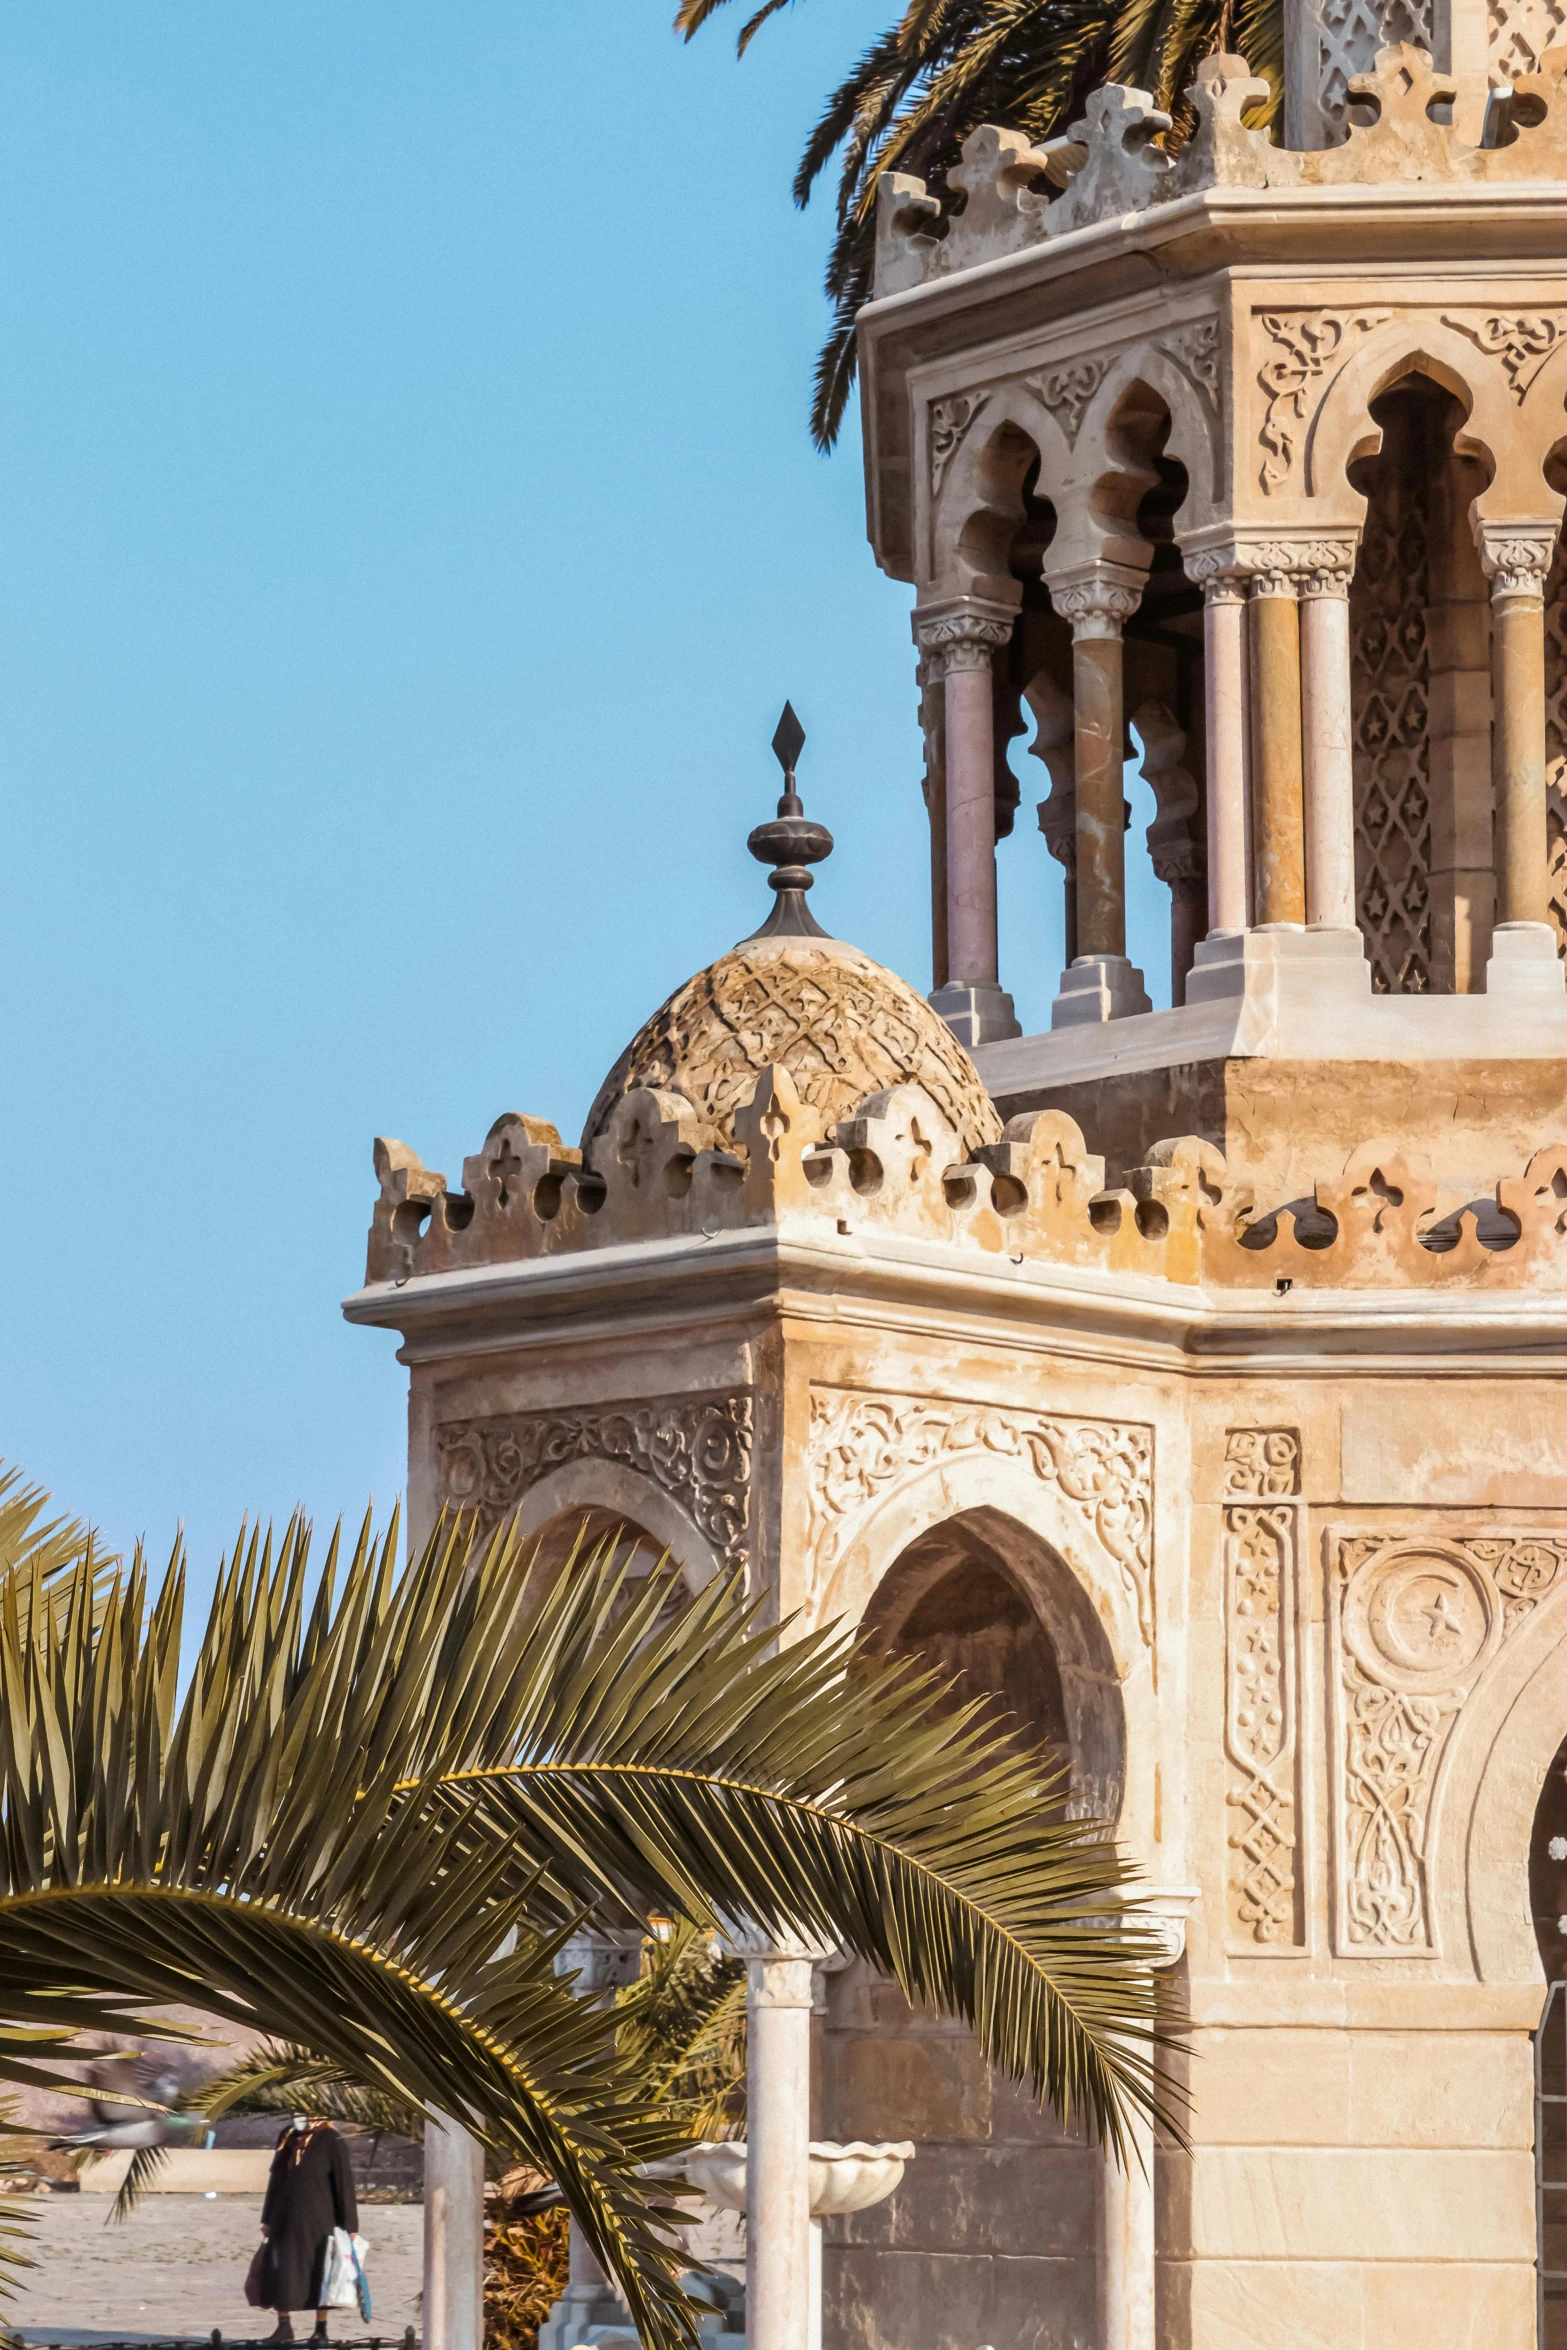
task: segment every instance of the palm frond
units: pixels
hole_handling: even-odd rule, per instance
[[[873,1662],[831,1628],[776,1648],[777,1635],[734,1588],[713,1583],[681,1612],[669,1611],[669,1577],[651,1576],[634,1599],[612,1565],[589,1563],[556,1584],[517,1625],[512,1706],[498,1708],[485,1727],[486,1748],[462,1773],[407,1790],[422,1802],[468,1807],[450,1823],[455,1850],[476,1828],[539,1873],[539,1896],[564,1905],[620,1904],[632,1915],[666,1904],[700,1923],[720,1912],[829,1936],[897,1979],[907,1994],[969,2022],[991,2060],[1119,2151],[1127,2101],[1178,2127],[1154,2080],[1162,2028],[1153,1936],[1127,1921],[1131,1873],[1102,1825],[1063,1817],[1060,1768],[1046,1753],[1019,1753],[1012,1726],[951,1705],[944,1685],[908,1665]]]
[[[835,443],[856,375],[854,314],[870,293],[869,224],[878,181],[887,169],[908,169],[940,185],[965,139],[984,122],[1020,130],[1037,142],[1065,131],[1089,89],[1104,79],[1132,79],[1177,119],[1171,143],[1179,144],[1191,124],[1183,99],[1200,58],[1219,45],[1237,48],[1270,83],[1273,98],[1250,119],[1257,128],[1276,120],[1282,92],[1283,0],[911,0],[834,89],[807,142],[794,182],[795,201],[804,205],[834,153],[841,156],[837,227],[826,270],[833,323],[817,363],[811,413],[812,438],[826,451]],[[681,0],[675,26],[689,40],[727,0]],[[767,0],[748,17],[739,39],[741,54],[785,0]]]

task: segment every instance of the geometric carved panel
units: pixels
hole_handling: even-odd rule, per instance
[[[1426,502],[1418,439],[1400,405],[1386,419],[1383,460],[1372,471],[1362,545],[1351,585],[1351,647],[1357,920],[1366,940],[1375,992],[1427,993],[1431,983],[1430,859],[1431,841],[1428,736],[1429,672],[1425,609],[1428,600]]]
[[[1329,1570],[1330,1685],[1334,1702],[1335,1944],[1341,1955],[1425,1955],[1436,1948],[1429,1828],[1454,1721],[1499,1649],[1567,1570],[1567,1541],[1553,1535],[1410,1537],[1371,1535],[1336,1538]]]
[[[1303,1877],[1299,1856],[1300,1768],[1298,1596],[1301,1504],[1299,1494],[1299,1435],[1294,1429],[1244,1430],[1228,1432],[1224,1480],[1225,1752],[1228,1813],[1227,1934],[1230,1947],[1251,1953],[1299,1951],[1305,1943]]]

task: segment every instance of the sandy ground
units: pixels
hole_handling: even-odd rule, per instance
[[[27,2198],[38,2219],[31,2249],[37,2261],[5,2314],[33,2344],[184,2335],[206,2340],[216,2328],[228,2339],[253,2340],[271,2330],[273,2316],[249,2308],[242,2293],[245,2275],[258,2239],[258,2204],[248,2197],[149,2196],[123,2226],[106,2226],[109,2198],[72,2194]],[[332,2312],[330,2329],[337,2338],[375,2334],[396,2344],[407,2326],[420,2324],[417,2302],[421,2279],[422,2208],[415,2204],[363,2205],[360,2230],[372,2247],[366,2265],[375,2308],[368,2327],[351,2311]],[[294,2318],[296,2337],[307,2338],[314,2320]]]

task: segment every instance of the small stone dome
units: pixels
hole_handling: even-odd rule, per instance
[[[679,988],[637,1034],[602,1086],[583,1131],[585,1153],[604,1129],[618,1099],[636,1087],[673,1090],[689,1100],[705,1127],[705,1147],[733,1148],[735,1111],[751,1096],[758,1075],[770,1064],[786,1065],[804,1102],[821,1114],[824,1128],[851,1113],[865,1097],[904,1082],[920,1083],[947,1117],[969,1152],[1000,1137],[1001,1122],[974,1064],[947,1026],[907,983],[855,947],[827,936],[785,933],[748,938]]]

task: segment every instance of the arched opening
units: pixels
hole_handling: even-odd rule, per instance
[[[956,2024],[910,2008],[896,1988],[857,1963],[827,1982],[821,2046],[819,2134],[833,2138],[913,2139],[920,2150],[892,2204],[826,2223],[824,2306],[826,2350],[880,2350],[897,2342],[1040,2339],[1040,2310],[1050,2310],[1049,2340],[1096,2340],[1096,2195],[1100,2159],[1027,2096],[991,2076],[971,2035]],[[1124,1730],[1119,1690],[1102,1625],[1075,1575],[1044,1541],[1001,1511],[980,1507],[945,1520],[911,1540],[882,1576],[861,1618],[867,1643],[879,1654],[912,1657],[952,1676],[954,1701],[986,1699],[1024,1741],[1047,1746],[1071,1767],[1071,1809],[1114,1817],[1124,1776]]]
[[[1351,465],[1349,477],[1368,503],[1350,595],[1357,920],[1366,941],[1374,989],[1381,993],[1475,992],[1483,987],[1494,911],[1490,729],[1490,599],[1468,514],[1485,481],[1483,466],[1454,447],[1466,410],[1455,394],[1423,372],[1408,372],[1371,404],[1382,447]]]

